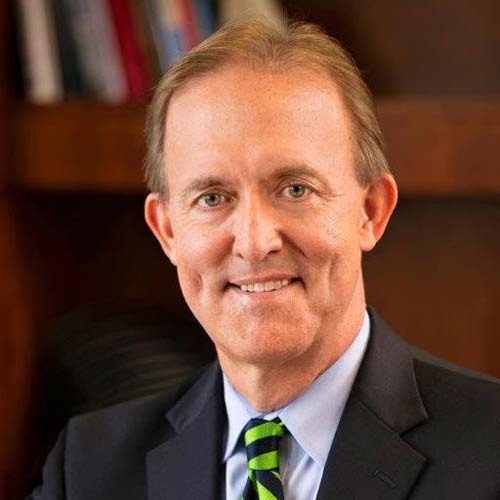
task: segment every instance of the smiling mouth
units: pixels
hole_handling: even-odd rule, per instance
[[[257,283],[244,284],[240,285],[230,283],[229,286],[234,287],[246,293],[264,293],[279,290],[286,287],[295,282],[299,281],[299,278],[290,278],[292,279],[273,280]]]

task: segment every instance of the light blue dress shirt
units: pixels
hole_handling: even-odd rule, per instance
[[[312,500],[316,499],[327,457],[352,386],[365,352],[369,336],[370,320],[366,311],[360,331],[353,342],[340,358],[322,374],[298,397],[282,408],[269,414],[257,413],[223,375],[225,404],[228,418],[228,425],[224,459],[226,465],[225,500],[240,500],[247,480],[247,463],[245,446],[240,439],[241,432],[250,418],[260,417],[269,420],[279,417],[289,431],[282,439],[280,445],[280,471],[286,500]]]

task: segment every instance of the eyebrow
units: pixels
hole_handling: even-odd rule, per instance
[[[278,179],[280,179],[297,176],[302,176],[313,177],[324,183],[327,182],[323,175],[313,168],[308,166],[304,164],[305,165],[289,166],[279,168],[273,171],[272,176]]]
[[[279,180],[291,177],[298,177],[303,176],[314,177],[324,184],[326,184],[326,179],[314,169],[306,165],[298,165],[296,166],[286,166],[273,170],[270,176],[271,177]],[[184,188],[181,194],[183,200],[189,198],[192,193],[200,192],[213,187],[225,185],[226,181],[221,177],[211,175],[195,179]]]
[[[182,191],[181,196],[184,201],[187,198],[193,193],[202,191],[211,187],[219,186],[224,184],[224,180],[220,177],[214,176],[208,176],[195,179],[186,186]]]

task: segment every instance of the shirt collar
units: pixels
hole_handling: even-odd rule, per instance
[[[339,422],[368,343],[370,324],[369,315],[365,312],[363,323],[360,330],[352,343],[339,359],[324,372],[300,395],[282,408],[268,414],[263,414],[256,412],[237,390],[233,387],[223,373],[224,398],[228,420],[228,424],[224,463],[228,460],[235,451],[242,431],[250,418],[260,417],[269,420],[279,416],[293,437],[307,454],[322,467],[324,467]]]

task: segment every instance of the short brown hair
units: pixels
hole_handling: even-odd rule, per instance
[[[364,82],[354,61],[338,42],[327,35],[317,26],[309,23],[284,21],[281,25],[261,19],[253,19],[248,21],[227,24],[188,53],[165,74],[156,88],[147,115],[146,129],[147,151],[145,165],[145,179],[150,190],[169,196],[165,178],[164,149],[165,123],[169,102],[175,91],[194,79],[211,73],[232,62],[249,65],[253,68],[284,71],[294,67],[307,67],[325,74],[339,89],[351,121],[355,143],[356,176],[362,187],[390,170],[384,152],[383,138],[377,118],[371,93]]]

